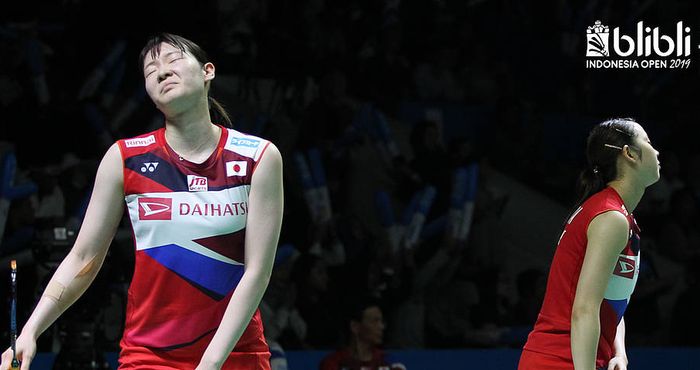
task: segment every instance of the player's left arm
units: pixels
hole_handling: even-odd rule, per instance
[[[280,152],[273,144],[269,144],[253,173],[249,196],[245,243],[245,271],[234,292],[218,329],[203,356],[197,370],[220,368],[249,324],[253,314],[258,307],[269,282],[282,223],[283,204],[282,161]]]
[[[625,322],[623,317],[618,325],[614,342],[614,357],[610,360],[608,368],[610,370],[627,370],[628,360],[625,347]]]

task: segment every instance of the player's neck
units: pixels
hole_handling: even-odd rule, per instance
[[[180,157],[196,163],[200,163],[206,160],[213,152],[216,148],[221,134],[221,129],[207,120],[207,122],[184,124],[179,124],[171,122],[166,123],[165,137],[168,144]]]
[[[357,340],[353,340],[352,349],[354,355],[358,360],[363,361],[371,361],[373,356],[372,355],[372,346],[366,343]]]
[[[614,189],[615,189],[622,199],[625,206],[628,212],[633,212],[641,200],[644,193],[644,189],[634,185],[630,181],[618,180],[614,180],[607,184]]]

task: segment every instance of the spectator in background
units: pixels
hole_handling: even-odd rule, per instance
[[[510,324],[517,326],[525,326],[532,327],[537,319],[544,295],[546,284],[546,276],[544,272],[536,268],[531,268],[520,272],[517,276],[516,282],[517,288],[518,298],[511,310],[511,315]]]
[[[270,282],[260,305],[261,316],[265,330],[265,337],[270,348],[271,356],[270,363],[273,370],[287,370],[288,366],[285,349],[303,349],[303,341],[306,335],[306,324],[299,313],[294,304],[296,299],[296,287],[290,278],[293,265],[298,253],[292,244],[287,243],[279,246],[277,250],[273,272]]]
[[[690,156],[684,164],[686,167],[684,168],[685,174],[685,179],[687,186],[691,193],[696,204],[700,204],[700,155],[697,154]]]
[[[46,70],[46,56],[52,52],[50,47],[43,43],[40,38],[40,23],[37,16],[31,12],[26,12],[25,16],[30,18],[21,19],[7,24],[7,26],[0,25],[0,41],[6,41],[8,46],[5,51],[13,58],[8,58],[11,66],[23,72],[19,74],[30,76],[30,80],[28,81],[35,96],[36,102],[39,106],[45,106],[51,102],[51,95],[47,81]]]
[[[65,201],[63,191],[59,184],[59,176],[60,172],[59,168],[55,166],[51,166],[36,171],[33,175],[34,179],[38,186],[38,192],[36,198],[37,203],[36,212],[36,218],[49,224],[62,221],[65,216]]]
[[[700,332],[700,305],[700,270],[698,267],[700,264],[700,257],[695,257],[688,260],[686,264],[686,288],[678,298],[673,307],[673,312],[671,316],[670,335],[670,343],[675,346],[700,346],[700,337],[697,332]]]
[[[319,92],[305,111],[305,115],[301,124],[298,147],[304,150],[315,147],[321,150],[332,159],[340,154],[344,154],[347,148],[338,145],[347,145],[352,144],[343,138],[351,128],[358,104],[347,92],[347,76],[340,68],[330,68],[323,72],[320,79]]]
[[[469,308],[479,299],[474,285],[467,282],[455,282],[455,275],[459,269],[463,260],[460,250],[463,246],[450,238],[443,242],[432,240],[422,242],[415,250],[400,250],[394,258],[400,261],[400,265],[395,269],[398,288],[394,288],[392,299],[387,301],[384,306],[389,315],[390,330],[388,340],[393,348],[420,348],[428,346],[441,347],[449,347],[446,342],[456,345],[463,343],[462,337],[466,330],[460,330],[470,326],[461,319],[469,316]],[[452,335],[457,330],[459,334]]]
[[[649,208],[648,212],[658,215],[663,215],[669,212],[672,194],[676,191],[681,189],[686,186],[684,181],[681,177],[681,164],[677,154],[670,150],[666,150],[661,157],[663,164],[661,168],[661,177],[657,183],[649,187],[647,201],[643,202]]]
[[[696,228],[700,221],[697,204],[693,195],[689,188],[684,188],[674,192],[671,197],[668,217],[666,217],[660,229],[658,242],[661,247],[659,252],[663,253],[679,264],[683,264],[690,259],[700,256],[700,231]]]
[[[411,163],[411,167],[415,173],[419,176],[423,185],[431,185],[435,187],[437,191],[435,200],[433,206],[433,212],[441,214],[446,210],[448,203],[451,177],[452,175],[450,165],[449,156],[443,142],[442,131],[439,123],[431,120],[423,120],[415,124],[410,134],[411,147],[413,152]]]
[[[376,45],[367,49],[367,56],[361,56],[359,70],[355,82],[359,82],[353,90],[362,98],[376,103],[381,110],[387,112],[395,112],[401,100],[408,96],[411,87],[410,78],[412,66],[402,48],[404,30],[400,18],[393,12],[386,12],[382,18],[381,24],[378,28]]]
[[[476,284],[471,281],[463,279],[453,279],[440,286],[433,287],[426,299],[430,303],[426,311],[426,335],[429,346],[433,348],[446,348],[461,347],[465,345],[481,347],[496,342],[476,333],[480,331],[472,320],[475,308],[480,303],[480,297]]]
[[[458,49],[450,45],[438,46],[434,49],[430,50],[426,61],[417,65],[413,72],[413,76],[416,92],[418,96],[421,100],[430,102],[437,101],[460,102],[464,100],[465,93],[458,80],[455,75],[458,59]]]
[[[264,325],[266,338],[272,347],[273,342],[285,349],[304,349],[307,330],[307,324],[302,317],[295,304],[297,299],[297,286],[291,278],[296,258],[298,258],[295,251],[283,260],[277,258],[271,279],[260,306],[262,320]],[[278,256],[282,253],[283,249],[278,249]]]
[[[525,344],[527,337],[533,326],[536,320],[540,310],[545,291],[546,283],[546,274],[538,268],[528,268],[518,273],[516,277],[516,283],[517,297],[514,303],[507,309],[508,313],[505,322],[507,326],[499,339],[501,343],[514,347],[521,347]]]
[[[36,220],[35,207],[29,197],[14,201],[10,204],[4,232],[0,241],[0,256],[4,256],[27,249],[31,246],[31,243],[34,239],[36,231]]]
[[[662,306],[660,300],[664,295],[676,295],[681,292],[674,291],[674,282],[681,280],[682,272],[664,271],[659,268],[659,262],[663,262],[652,244],[643,243],[642,248],[645,252],[640,264],[637,285],[634,294],[634,303],[625,315],[625,321],[630,324],[627,329],[628,344],[636,346],[646,346],[663,345],[667,341],[661,333],[664,326],[662,311]],[[672,297],[668,302],[674,302]]]
[[[307,325],[305,343],[307,347],[316,349],[333,348],[338,345],[338,337],[339,331],[337,314],[340,308],[338,304],[339,300],[333,288],[330,279],[327,265],[323,258],[309,253],[305,253],[299,256],[295,262],[291,277],[298,290],[296,297],[296,306]]]
[[[442,141],[440,125],[436,122],[431,120],[424,120],[416,123],[412,129],[410,139],[413,157],[412,166],[424,182],[437,186],[441,184],[443,189],[448,186],[443,183],[450,180],[446,168],[439,167],[449,157]]]
[[[382,310],[378,303],[370,298],[362,298],[358,300],[349,302],[349,308],[345,322],[349,336],[347,345],[343,348],[329,354],[322,361],[319,368],[321,370],[391,370],[405,369],[404,365],[397,363],[393,363],[381,349],[383,341],[385,326]]]
[[[0,140],[0,255],[12,253],[26,247],[27,242],[33,237],[36,208],[32,198],[37,190],[37,184],[17,176],[18,165],[13,145]]]

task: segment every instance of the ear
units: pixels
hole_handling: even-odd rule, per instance
[[[637,153],[634,153],[630,146],[625,144],[622,150],[622,153],[625,158],[625,159],[634,161],[637,157]]]
[[[202,69],[204,76],[204,81],[207,82],[213,80],[215,76],[215,67],[213,63],[209,62],[208,62],[203,65]]]

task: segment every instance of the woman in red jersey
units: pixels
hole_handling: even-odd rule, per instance
[[[631,213],[640,201],[646,188],[659,179],[658,153],[653,147],[644,129],[631,119],[612,119],[595,126],[589,134],[586,151],[588,165],[579,178],[580,200],[566,223],[551,264],[544,301],[534,327],[527,340],[520,359],[519,370],[563,370],[567,369],[586,370],[626,370],[628,361],[624,345],[625,327],[623,315],[637,280],[640,259],[639,229]]]
[[[15,355],[21,362],[21,369],[27,370],[36,352],[36,340],[90,285],[100,268],[126,207],[133,229],[135,245],[135,268],[129,291],[125,327],[121,342],[120,369],[270,369],[270,353],[264,338],[258,307],[270,277],[281,226],[283,205],[282,160],[279,150],[269,141],[239,132],[212,122],[209,108],[222,108],[208,97],[216,69],[201,48],[191,41],[177,35],[163,34],[150,39],[142,51],[141,60],[147,93],[165,118],[164,128],[132,138],[120,140],[109,148],[99,166],[91,199],[76,242],[53,276],[17,340]],[[1,369],[9,369],[14,352],[9,348],[2,356]]]

